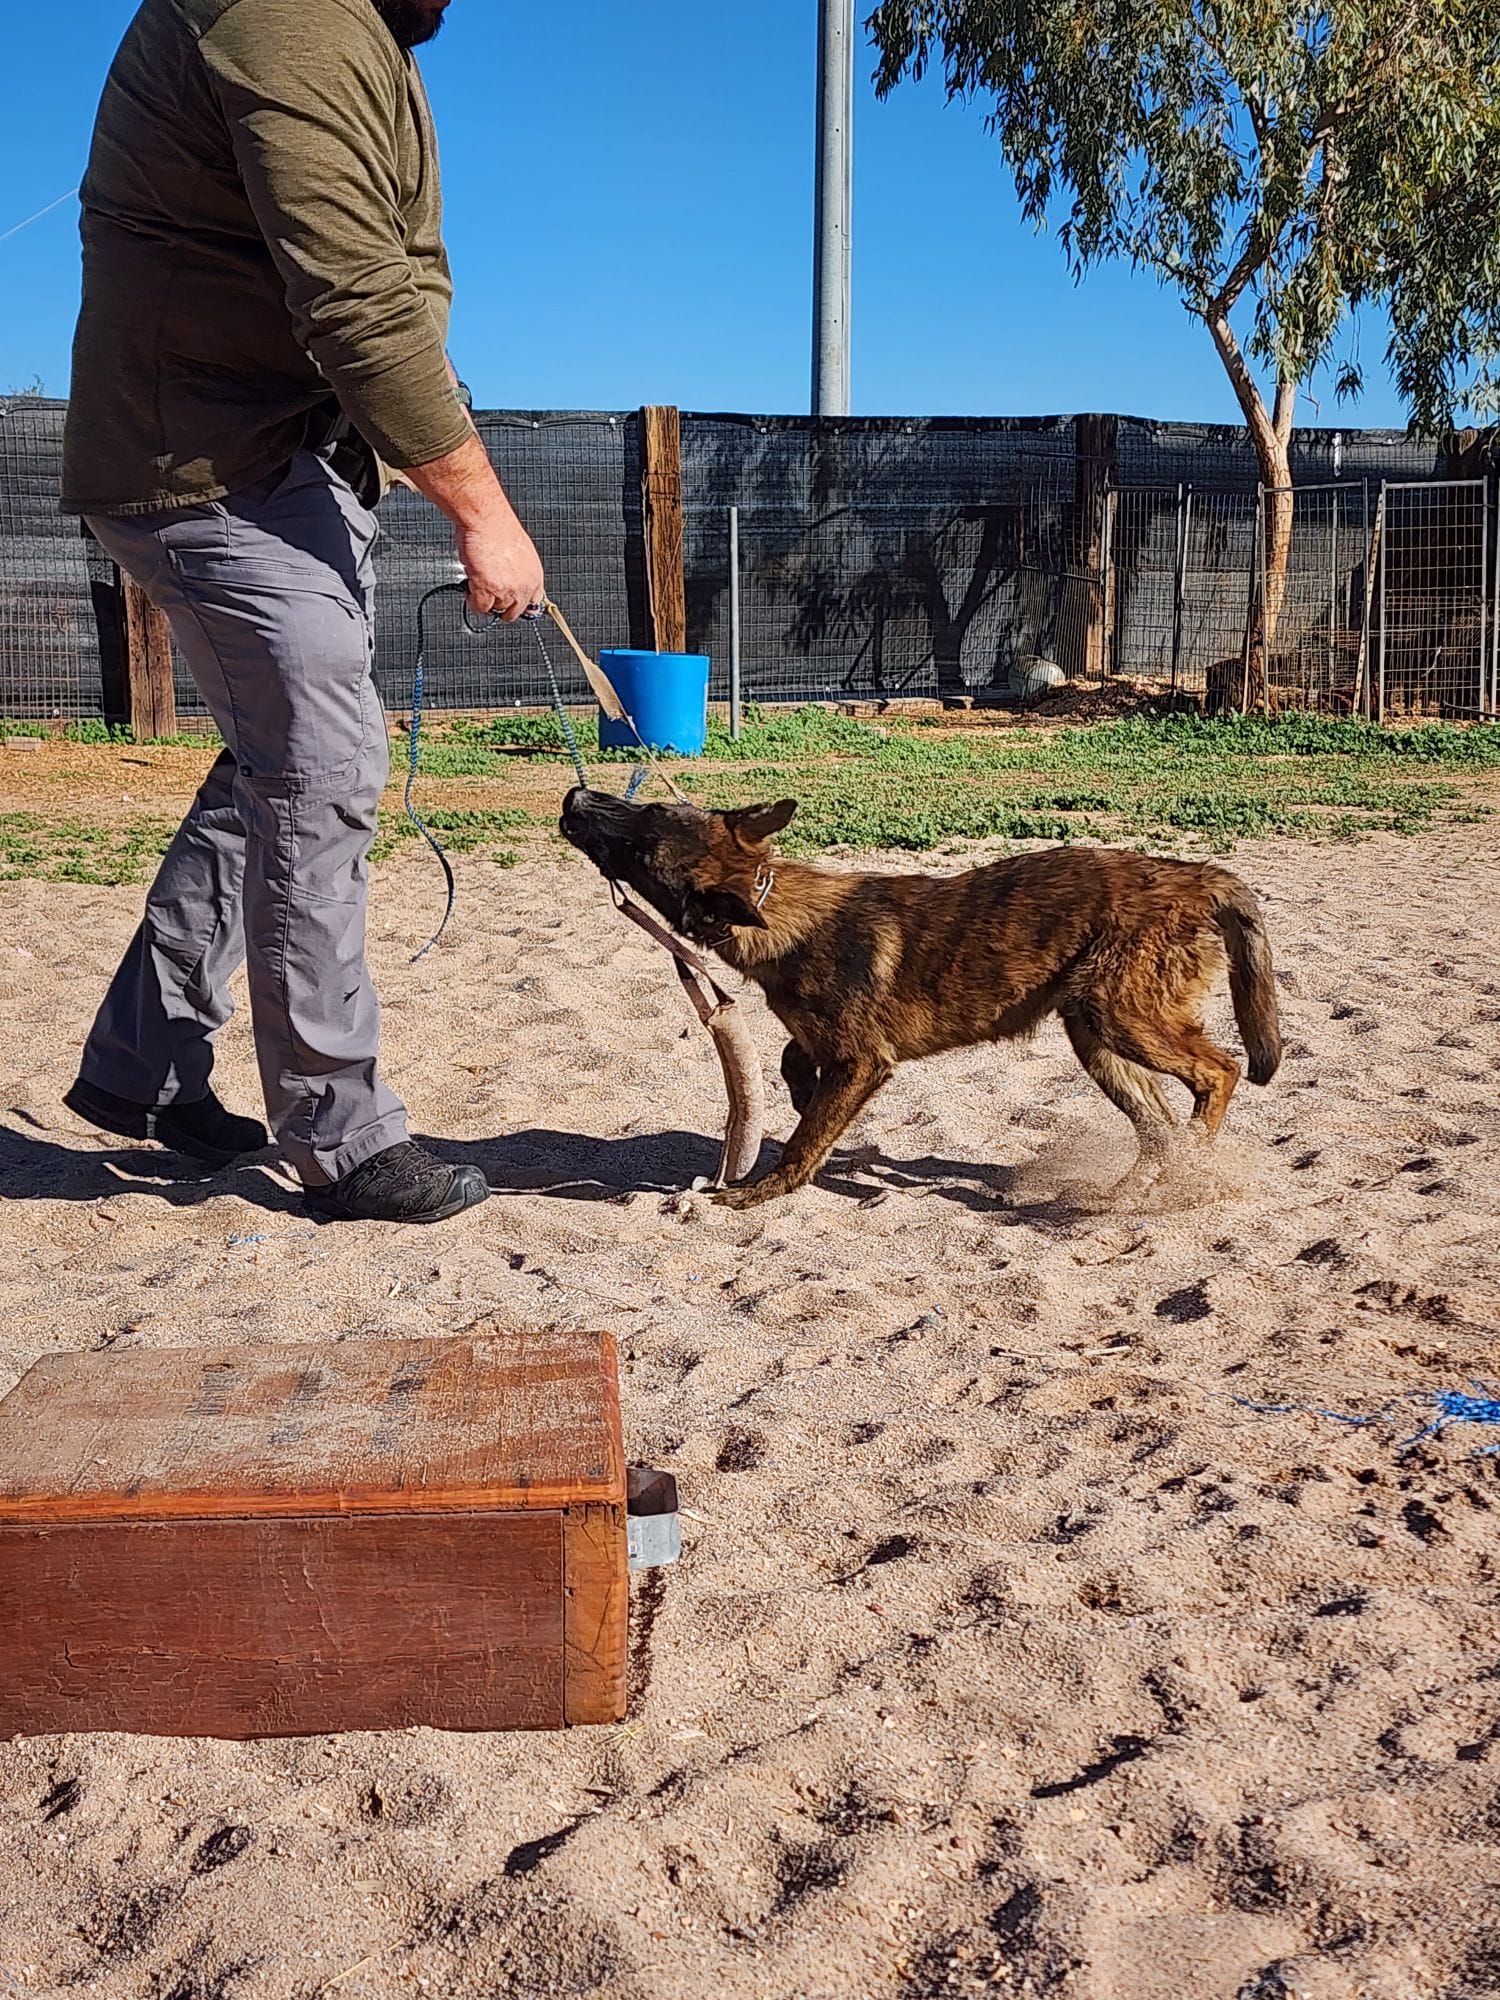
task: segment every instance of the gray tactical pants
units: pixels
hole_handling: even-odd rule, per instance
[[[270,1124],[286,1158],[308,1184],[326,1183],[407,1136],[404,1107],[377,1077],[379,1006],[365,964],[367,861],[388,766],[387,728],[371,677],[375,520],[321,455],[304,451],[277,474],[221,502],[148,517],[92,517],[87,524],[107,553],[160,606],[227,747],[205,779],[148,892],[145,917],[112,983],[88,1040],[80,1071],[85,1082],[153,1108],[201,1099],[207,1091],[215,1036],[230,1015],[229,980],[246,962],[256,1051]]]

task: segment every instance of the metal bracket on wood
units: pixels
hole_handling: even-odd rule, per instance
[[[629,1467],[627,1473],[627,1534],[628,1566],[631,1571],[664,1566],[675,1562],[681,1554],[681,1541],[677,1486],[672,1474],[647,1467]]]

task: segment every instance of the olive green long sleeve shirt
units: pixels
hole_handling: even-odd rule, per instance
[[[68,511],[131,515],[218,499],[276,470],[303,444],[325,442],[345,416],[389,466],[406,470],[453,451],[470,433],[444,358],[452,283],[442,239],[437,141],[421,77],[368,0],[143,0],[107,79],[82,192],[84,281],[64,450],[63,505]]]

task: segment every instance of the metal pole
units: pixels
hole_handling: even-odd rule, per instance
[[[1494,594],[1492,609],[1491,638],[1491,688],[1490,701],[1495,720],[1500,721],[1500,536],[1497,536]]]
[[[1100,676],[1101,684],[1113,678],[1116,662],[1116,635],[1115,631],[1116,609],[1113,585],[1113,545],[1118,494],[1111,485],[1105,493],[1102,544],[1101,621],[1103,625],[1104,639]]]
[[[1177,558],[1175,566],[1171,666],[1171,686],[1174,693],[1177,687],[1183,632],[1185,570],[1187,551],[1187,532],[1191,501],[1191,489],[1179,483],[1177,518]]]
[[[1485,714],[1485,673],[1488,648],[1488,589],[1490,504],[1489,485],[1487,479],[1480,487],[1481,509],[1481,558],[1479,574],[1479,604],[1480,622],[1478,676],[1478,716],[1482,720]]]
[[[1361,630],[1359,646],[1359,668],[1357,696],[1367,720],[1371,718],[1373,708],[1369,661],[1370,615],[1373,587],[1373,576],[1367,573],[1362,579]],[[1372,562],[1372,552],[1368,476],[1362,480],[1362,545],[1367,566]]]
[[[813,415],[845,416],[849,411],[851,276],[854,0],[819,0],[813,330]]]
[[[731,505],[728,510],[730,595],[729,604],[730,646],[729,714],[731,740],[738,740],[741,733],[741,615],[740,592],[739,517],[738,505]]]
[[[1383,726],[1386,718],[1386,675],[1387,653],[1386,580],[1387,571],[1385,545],[1386,539],[1387,487],[1383,481],[1377,508],[1379,614],[1379,628],[1377,674],[1377,722]]]
[[[1337,635],[1339,624],[1339,536],[1342,489],[1335,485],[1332,499],[1328,664],[1328,697],[1331,704],[1337,678]]]

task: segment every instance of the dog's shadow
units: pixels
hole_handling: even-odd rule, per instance
[[[535,1128],[477,1141],[457,1141],[425,1136],[419,1141],[448,1162],[477,1165],[496,1194],[537,1194],[556,1199],[590,1202],[621,1202],[636,1194],[676,1195],[717,1173],[721,1144],[710,1136],[674,1130],[612,1138]],[[858,1205],[871,1205],[890,1192],[904,1191],[949,1200],[978,1213],[1033,1225],[1074,1220],[1082,1208],[1063,1191],[1035,1194],[1032,1165],[1006,1166],[953,1160],[931,1155],[896,1160],[863,1148],[836,1151],[817,1177],[817,1185]],[[758,1164],[759,1172],[775,1162],[780,1146],[768,1141]]]
[[[865,1151],[852,1156],[835,1154],[818,1178],[819,1186],[869,1205],[888,1192],[902,1192],[948,1201],[998,1221],[1035,1226],[1066,1226],[1098,1208],[1101,1191],[1084,1185],[1038,1187],[1036,1165],[1031,1161],[1010,1165],[955,1160],[933,1155],[897,1159]]]
[[[590,1202],[622,1202],[636,1194],[675,1196],[716,1175],[722,1147],[715,1137],[675,1129],[613,1138],[534,1127],[474,1142],[423,1136],[420,1141],[447,1162],[479,1166],[494,1193]],[[229,1193],[269,1213],[303,1214],[299,1192],[252,1161],[216,1171],[152,1148],[126,1146],[78,1148],[57,1143],[42,1130],[0,1125],[0,1201],[65,1201],[87,1204],[128,1194],[152,1197],[180,1209]],[[1001,1166],[929,1155],[897,1160],[861,1147],[836,1151],[817,1178],[819,1187],[865,1206],[897,1190],[946,1200],[1001,1221],[1066,1224],[1087,1209],[1063,1190],[1037,1194],[1033,1165]],[[780,1147],[772,1140],[763,1149],[757,1171],[775,1163]]]
[[[574,1201],[620,1201],[636,1193],[676,1194],[691,1188],[694,1180],[711,1178],[718,1170],[721,1145],[709,1136],[674,1130],[606,1139],[583,1133],[531,1128],[471,1142],[424,1135],[418,1141],[448,1163],[477,1165],[496,1194],[537,1194]]]

